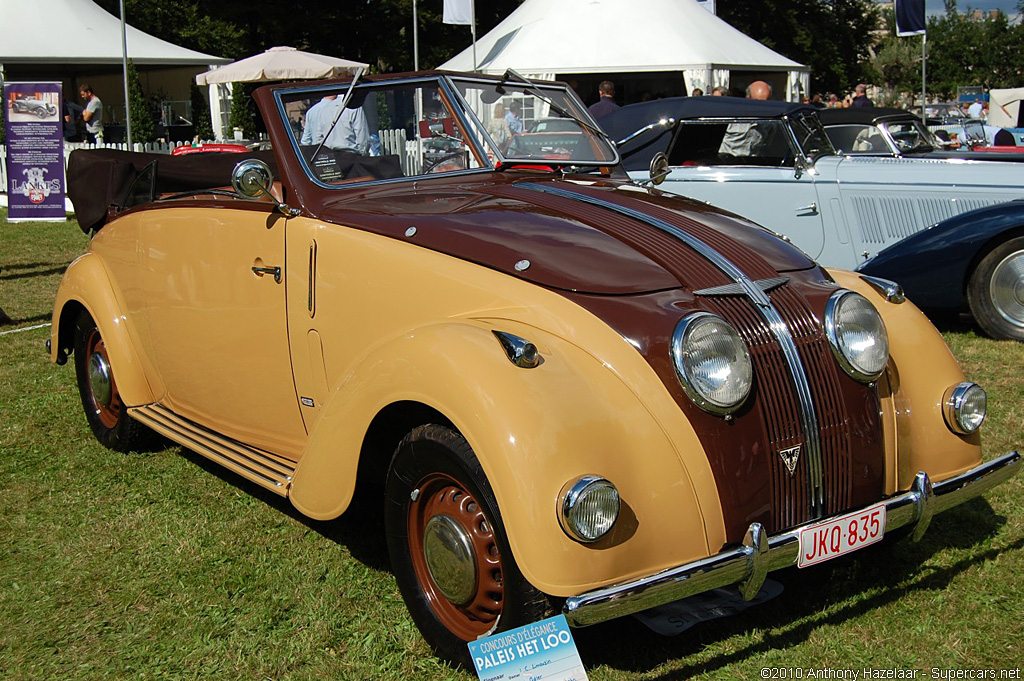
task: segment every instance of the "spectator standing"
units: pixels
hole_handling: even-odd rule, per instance
[[[621,107],[614,102],[615,89],[614,84],[610,81],[606,80],[599,83],[599,101],[589,107],[589,111],[596,121],[598,120]]]
[[[984,106],[981,100],[976,100],[969,105],[967,113],[970,118],[980,120],[983,118]]]
[[[700,88],[694,88],[692,91],[691,96],[695,97],[702,96],[704,95],[704,91]]]
[[[724,87],[720,86],[713,87],[712,96],[725,96],[726,92]]]
[[[310,107],[306,112],[300,141],[301,145],[318,145],[326,138],[333,120],[325,120],[329,114],[328,109],[332,108],[331,103],[336,99],[337,95],[331,95],[325,97]]]
[[[505,120],[507,121],[509,128],[511,134],[519,134],[525,131],[521,115],[521,105],[519,101],[514,101],[509,105],[509,110],[505,115]]]
[[[870,107],[874,107],[874,103],[866,96],[866,84],[860,83],[855,88],[855,95],[850,105],[850,106],[855,108]]]
[[[506,144],[512,135],[510,125],[506,117],[506,113],[503,103],[497,102],[494,106],[492,119],[487,123],[486,130],[488,134],[499,148],[503,150]]]
[[[78,121],[81,117],[83,111],[83,107],[67,99],[63,99],[63,133],[65,141],[70,142],[77,142],[81,140],[78,128]]]
[[[101,100],[92,90],[90,85],[83,83],[79,88],[80,98],[87,103],[82,113],[82,118],[85,122],[86,126],[86,140],[90,143],[97,143],[102,144],[104,129],[102,119],[103,110]]]

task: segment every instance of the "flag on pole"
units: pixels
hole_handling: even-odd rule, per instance
[[[447,24],[466,25],[474,25],[473,8],[473,0],[444,0],[443,9],[443,23]]]
[[[896,34],[901,37],[924,34],[926,33],[925,0],[895,0]]]

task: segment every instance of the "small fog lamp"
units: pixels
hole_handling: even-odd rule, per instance
[[[943,414],[948,427],[954,432],[960,434],[970,434],[976,432],[984,422],[987,408],[987,394],[977,383],[965,382],[949,388],[946,392],[943,399]]]
[[[620,502],[619,495],[614,485],[606,479],[588,474],[566,484],[559,496],[558,509],[559,521],[564,531],[575,540],[586,543],[597,541],[610,531],[617,519]]]

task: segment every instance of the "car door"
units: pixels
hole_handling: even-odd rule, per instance
[[[794,147],[782,120],[727,123],[684,122],[677,131],[670,153],[671,171],[661,188],[727,209],[788,237],[813,258],[817,258],[824,246],[824,230],[815,174],[797,168]]]
[[[156,367],[167,389],[163,404],[179,415],[243,443],[293,458],[300,452],[306,434],[299,411],[292,374],[287,331],[284,269],[286,220],[265,203],[184,200],[179,207],[150,210],[140,216],[143,221],[143,315]]]

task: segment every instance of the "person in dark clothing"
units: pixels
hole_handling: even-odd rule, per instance
[[[70,100],[65,99],[63,102],[62,122],[63,120],[63,133],[65,141],[70,142],[77,142],[82,140],[78,127],[78,122],[81,118],[83,107]]]
[[[615,91],[614,84],[610,81],[605,80],[599,84],[599,101],[589,107],[590,114],[597,120],[619,108],[619,105],[615,103],[614,99]]]
[[[855,86],[855,95],[851,103],[850,107],[874,107],[874,103],[866,96],[866,85],[862,83]]]

